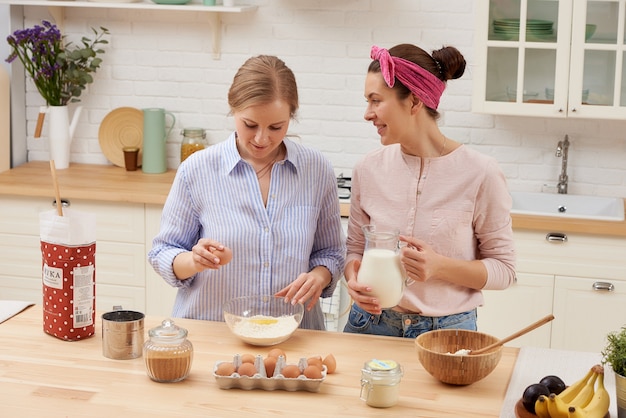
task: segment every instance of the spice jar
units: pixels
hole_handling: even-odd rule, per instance
[[[203,149],[209,146],[206,140],[206,131],[202,128],[186,128],[182,130],[183,139],[181,146],[181,163],[188,157],[195,152]]]
[[[188,333],[186,329],[176,326],[171,319],[167,319],[162,322],[161,326],[153,328],[149,330],[149,340],[145,342],[143,349],[147,372],[148,376],[153,380],[159,382],[177,382],[186,378],[190,371],[193,355],[193,347],[191,342],[186,339]]]
[[[362,369],[360,398],[365,401],[367,405],[380,408],[391,407],[397,403],[399,396],[399,389],[398,385],[403,374],[401,366],[393,360],[382,360],[372,359],[364,364],[364,368]]]

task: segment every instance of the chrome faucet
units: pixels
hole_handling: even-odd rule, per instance
[[[561,172],[557,186],[557,190],[559,194],[567,194],[568,182],[567,168],[569,143],[568,135],[565,135],[564,140],[558,142],[555,155],[557,157],[562,157],[562,163]]]

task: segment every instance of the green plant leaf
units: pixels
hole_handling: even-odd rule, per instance
[[[622,327],[620,331],[615,331],[608,334],[606,346],[602,352],[602,364],[609,364],[615,373],[626,377],[626,327]]]

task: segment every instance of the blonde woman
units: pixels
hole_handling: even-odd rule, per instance
[[[173,315],[179,317],[222,321],[222,305],[229,299],[240,296],[273,294],[285,297],[286,303],[303,302],[306,308],[301,328],[324,329],[323,314],[318,303],[319,297],[330,297],[343,270],[345,250],[334,172],[330,163],[320,152],[305,147],[285,137],[298,108],[298,92],[294,75],[281,59],[273,56],[257,56],[247,60],[237,72],[227,96],[236,129],[226,141],[193,154],[181,164],[164,208],[160,232],[155,238],[148,257],[155,270],[171,285],[178,288]]]

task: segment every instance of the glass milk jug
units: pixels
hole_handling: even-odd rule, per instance
[[[405,281],[405,272],[400,263],[399,246],[399,231],[385,231],[377,232],[374,225],[364,225],[362,229],[366,240],[364,253],[357,276],[357,282],[368,285],[373,289],[368,294],[377,298],[382,308],[388,308],[396,306],[401,299]]]

